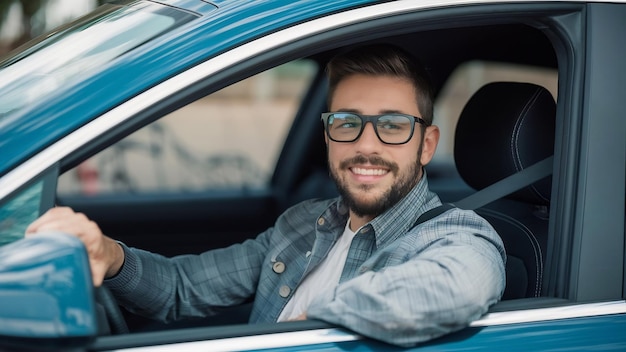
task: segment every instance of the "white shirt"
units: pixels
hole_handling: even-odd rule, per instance
[[[350,221],[348,220],[343,233],[329,252],[328,256],[310,273],[304,279],[298,287],[295,292],[282,311],[277,322],[292,320],[307,312],[307,308],[315,296],[321,293],[335,288],[338,284],[347,256],[351,243],[356,233],[350,230]]]

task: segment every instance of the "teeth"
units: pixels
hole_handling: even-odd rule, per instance
[[[385,174],[389,171],[382,169],[370,169],[356,168],[352,168],[352,171],[356,174],[360,175],[375,176],[380,176]]]

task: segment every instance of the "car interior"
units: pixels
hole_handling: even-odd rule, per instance
[[[394,28],[388,33],[346,39],[267,60],[264,64],[238,73],[240,79],[260,72],[258,67],[268,67],[305,56],[319,67],[299,105],[267,188],[260,190],[225,190],[171,194],[111,194],[88,196],[60,193],[56,204],[67,205],[86,214],[98,223],[103,232],[127,244],[170,256],[218,248],[250,238],[271,226],[275,218],[287,208],[305,199],[334,197],[337,193],[328,173],[320,114],[326,110],[326,93],[323,66],[342,47],[370,42],[384,42],[398,45],[410,51],[424,63],[430,72],[436,96],[442,95],[447,82],[458,68],[472,61],[503,63],[512,67],[523,66],[540,68],[550,72],[557,72],[557,56],[552,41],[541,30],[523,23],[482,23],[469,26],[461,24],[447,28],[415,32],[408,29]],[[556,103],[553,94],[541,85],[513,76],[482,86],[464,105],[455,127],[444,132],[454,139],[454,160],[436,161],[426,167],[431,189],[438,194],[444,203],[456,203],[497,182],[536,164],[553,154],[555,133]],[[506,191],[500,199],[476,207],[476,211],[490,222],[503,238],[507,252],[507,287],[502,302],[551,296],[544,284],[547,279],[544,268],[549,252],[549,221],[552,178],[545,175],[539,181]],[[177,327],[234,324],[246,324],[248,306],[243,305],[206,320],[162,325],[123,311],[131,333]],[[142,121],[143,126],[175,109],[215,91],[215,86],[181,97],[174,97]],[[80,161],[127,135],[139,126],[127,126],[64,165],[61,170],[73,172]],[[222,82],[221,87],[233,83],[235,78]]]
[[[520,81],[489,83],[478,90],[464,106],[454,132],[454,164],[436,163],[426,166],[430,187],[446,203],[456,203],[473,193],[545,159],[553,154],[556,114],[556,101],[547,89],[536,84]],[[535,65],[556,69],[556,56],[547,38],[531,27],[520,25],[504,25],[444,30],[431,33],[419,33],[388,40],[412,51],[431,70],[436,89],[441,89],[453,70],[464,62],[474,60],[492,60],[525,65]],[[547,248],[551,178],[547,176],[536,182],[514,190],[503,198],[475,210],[489,221],[503,238],[507,251],[507,288],[503,296],[504,300],[542,296],[543,267]],[[302,174],[302,181],[297,181],[288,204],[314,197],[325,197],[335,195],[334,185],[328,176],[324,143],[314,135],[308,143],[317,144],[317,148],[309,148]],[[504,38],[516,43],[515,49],[503,46]],[[447,43],[444,47],[435,43]],[[454,52],[442,53],[446,49]],[[411,46],[406,43],[420,43]],[[457,43],[464,43],[461,49]],[[422,45],[429,50],[421,50]]]

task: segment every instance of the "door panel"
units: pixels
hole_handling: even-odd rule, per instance
[[[59,204],[69,206],[77,211],[82,212],[97,223],[105,234],[130,246],[136,247],[169,256],[202,252],[214,248],[219,248],[251,238],[271,226],[278,214],[275,200],[270,192],[259,192],[254,194],[241,192],[233,192],[224,195],[208,194],[180,195],[176,196],[154,194],[150,195],[120,196],[109,195],[91,198],[70,196],[59,198]]]

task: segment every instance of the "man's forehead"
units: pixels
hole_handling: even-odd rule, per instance
[[[329,99],[329,108],[333,111],[342,111],[373,115],[373,114],[400,113],[414,115],[419,114],[419,110],[414,87],[408,80],[386,75],[352,75],[339,82]]]

